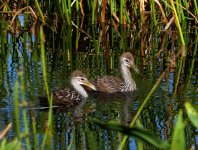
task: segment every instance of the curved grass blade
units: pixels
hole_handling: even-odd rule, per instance
[[[198,110],[197,112],[196,108],[192,107],[194,106],[188,102],[186,102],[185,105],[186,111],[189,118],[193,125],[197,128],[198,128]]]
[[[168,149],[169,147],[169,145],[167,141],[162,140],[157,136],[155,135],[151,132],[142,128],[136,127],[131,127],[115,123],[105,123],[97,120],[93,120],[93,122],[102,127],[105,128],[112,130],[118,131],[125,134],[129,136],[131,136],[138,139],[142,141],[150,144],[157,148],[164,149]]]
[[[186,146],[185,133],[184,128],[185,130],[185,125],[183,121],[182,116],[183,112],[181,110],[178,115],[177,122],[174,128],[174,133],[173,131],[172,139],[171,150],[186,150]]]
[[[20,140],[19,141],[16,137],[14,140],[8,143],[6,143],[6,145],[4,147],[5,150],[21,150],[22,148],[22,146]]]

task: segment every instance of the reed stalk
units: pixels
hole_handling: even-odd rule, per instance
[[[105,12],[106,6],[106,0],[102,0],[102,7],[101,20],[102,23],[105,23],[105,16],[106,10]]]
[[[120,24],[123,24],[124,22],[123,16],[124,4],[124,0],[120,0]]]
[[[16,81],[14,88],[14,108],[15,122],[15,127],[18,139],[19,138],[20,140],[20,132],[19,119],[20,121],[19,112],[19,106],[18,91],[18,81]]]
[[[198,44],[198,36],[195,42],[195,46],[193,54],[193,56],[190,67],[189,71],[190,69],[188,80],[186,86],[186,90],[187,92],[190,86],[190,84],[192,77],[195,65],[195,58],[197,54]]]
[[[141,105],[133,119],[131,123],[130,122],[130,127],[133,127],[136,121],[144,107],[150,99],[152,94],[153,94],[155,90],[158,86],[165,75],[166,73],[166,71],[164,71],[160,76],[150,91]],[[119,148],[120,150],[124,150],[125,149],[125,145],[128,138],[129,137],[125,135],[123,139]]]
[[[197,0],[194,0],[195,12],[196,17],[198,14],[198,9]]]
[[[76,10],[78,13],[79,9],[79,0],[76,0]]]
[[[51,138],[51,134],[52,130],[51,132],[52,118],[52,98],[53,100],[52,94],[49,93],[48,83],[47,78],[47,74],[46,63],[45,52],[44,43],[45,39],[42,25],[40,28],[40,35],[41,47],[41,51],[42,67],[43,79],[44,81],[45,89],[48,100],[49,106],[48,119],[46,130],[42,144],[42,145],[41,149],[43,150],[45,147],[46,142],[47,138],[49,139]],[[48,146],[50,147],[51,143],[50,141]]]
[[[66,3],[65,1],[62,1],[62,10],[63,14],[67,17],[66,18],[68,25],[71,25],[71,0],[70,0]]]
[[[157,25],[156,14],[155,5],[154,0],[151,0],[150,2],[151,8],[152,20],[154,24],[155,27]]]
[[[36,7],[38,8],[39,13],[41,17],[41,20],[44,24],[45,22],[45,21],[43,13],[39,5],[38,0],[35,0]]]
[[[95,22],[95,11],[97,3],[97,0],[94,0],[92,3],[92,24],[96,23]]]
[[[37,149],[37,145],[38,147],[37,142],[37,136],[36,123],[35,118],[33,112],[32,113],[32,124],[33,138],[33,145],[34,149]]]
[[[176,96],[177,90],[177,86],[178,86],[181,73],[184,60],[184,58],[186,54],[185,41],[184,39],[182,30],[180,24],[176,9],[174,4],[173,0],[170,0],[174,15],[176,20],[176,24],[178,28],[180,37],[182,44],[180,52],[181,52],[181,57],[179,67],[178,73],[176,79],[174,93],[173,95]]]
[[[25,136],[26,144],[26,149],[28,150],[32,149],[30,147],[30,141],[29,136],[30,138],[29,132],[27,120],[27,114],[25,110],[23,110],[23,120],[24,126],[26,137]]]

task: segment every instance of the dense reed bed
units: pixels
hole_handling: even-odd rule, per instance
[[[59,139],[67,149],[94,149],[99,146],[99,149],[126,149],[129,142],[128,136],[136,138],[137,149],[143,149],[151,145],[151,149],[154,147],[162,149],[189,149],[197,146],[196,140],[192,142],[187,140],[193,131],[194,134],[198,126],[198,113],[196,107],[197,101],[191,100],[191,95],[197,95],[197,66],[198,60],[197,56],[198,36],[197,38],[198,12],[197,0],[184,1],[178,0],[163,1],[153,0],[149,1],[117,0],[79,0],[57,1],[45,0],[30,2],[32,1],[7,1],[0,1],[0,29],[1,33],[0,48],[0,98],[3,99],[9,92],[13,93],[14,103],[13,118],[0,133],[0,149],[45,149],[60,148],[57,141]],[[101,113],[87,118],[87,121],[83,124],[74,123],[71,128],[73,134],[67,134],[67,140],[64,134],[67,130],[69,119],[60,124],[61,128],[56,129],[56,124],[66,116],[57,115],[52,108],[52,96],[49,88],[54,86],[49,77],[54,69],[55,75],[61,79],[60,87],[67,81],[69,71],[76,69],[81,69],[88,74],[91,78],[97,75],[114,74],[118,75],[118,61],[119,55],[124,51],[131,51],[134,55],[136,59],[136,63],[142,72],[153,78],[152,87],[147,88],[144,95],[139,96],[142,100],[134,114],[127,123],[123,125],[120,117],[103,120],[99,117]],[[155,92],[163,84],[168,85],[166,89],[170,99],[175,99],[167,107],[167,126],[167,135],[172,138],[165,137],[161,138],[153,133],[156,128],[146,130],[147,126],[147,121],[152,119],[152,114],[146,111],[151,107],[155,107],[150,101]],[[49,109],[46,113],[42,113],[40,117],[38,116],[29,100],[33,99],[45,92],[49,100]],[[7,72],[10,62],[17,63],[15,74],[9,79],[11,75]],[[112,141],[111,145],[99,135],[108,133],[109,141]],[[5,86],[5,82],[11,79],[15,81],[13,85]],[[8,140],[7,135],[10,130],[16,134]],[[60,133],[61,138],[53,139],[57,132]],[[171,112],[175,107],[177,108],[175,112]],[[110,116],[114,116],[114,113],[110,112]],[[57,69],[61,66],[61,72]],[[103,122],[112,120],[115,122]],[[44,128],[38,127],[44,124]],[[142,114],[149,114],[146,117]],[[170,118],[176,118],[172,121]],[[6,87],[10,87],[9,91]],[[31,87],[31,91],[27,90]]]

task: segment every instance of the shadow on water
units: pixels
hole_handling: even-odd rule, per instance
[[[158,88],[152,96],[150,101],[146,106],[139,117],[144,127],[147,128],[164,139],[170,139],[175,121],[175,117],[179,109],[183,107],[183,102],[189,98],[193,104],[197,104],[198,93],[197,84],[197,71],[195,71],[191,74],[188,73],[187,65],[184,69],[183,76],[178,87],[178,93],[174,99],[172,96],[174,92],[176,75],[178,70],[175,67],[175,60],[177,45],[175,32],[169,33],[154,29],[149,31],[144,30],[138,31],[125,26],[117,26],[107,25],[103,26],[100,24],[90,25],[89,21],[82,20],[80,29],[75,26],[67,26],[59,22],[58,32],[54,32],[50,28],[45,28],[45,42],[48,78],[50,90],[70,86],[69,76],[73,70],[79,69],[86,73],[91,79],[108,74],[120,77],[119,56],[124,51],[129,51],[133,53],[135,57],[135,62],[140,69],[142,75],[132,74],[138,86],[138,90],[134,93],[109,96],[105,95],[90,95],[87,101],[82,101],[79,105],[69,109],[56,107],[53,110],[53,125],[52,132],[53,134],[52,145],[54,149],[66,149],[72,141],[76,149],[92,149],[95,145],[100,149],[116,149],[119,145],[122,135],[116,132],[103,129],[96,125],[89,122],[90,117],[105,121],[113,121],[125,124],[129,124],[133,118],[142,102],[159,75],[171,63],[167,59],[171,60],[172,70],[169,71]],[[1,115],[0,124],[0,131],[4,129],[6,125],[14,120],[13,112],[14,100],[14,87],[15,81],[19,80],[18,72],[23,72],[24,78],[25,100],[20,95],[19,100],[27,102],[26,106],[20,108],[20,110],[25,109],[28,113],[28,121],[31,125],[32,116],[35,116],[37,133],[38,143],[42,141],[46,127],[46,122],[48,118],[48,111],[39,106],[37,97],[45,92],[42,75],[42,67],[40,55],[40,44],[38,32],[35,27],[35,32],[23,32],[19,31],[15,34],[7,31],[0,33],[2,38],[0,45],[0,70],[0,111]],[[198,144],[198,136],[196,131],[190,124],[186,130],[187,134],[188,146],[190,146],[194,143]],[[189,53],[186,59],[189,65],[193,60],[197,64],[198,58]],[[137,146],[135,140],[130,138],[128,142],[128,148],[132,149]],[[13,128],[8,134],[8,139],[15,137],[15,132]],[[195,43],[189,40],[190,49],[193,50]],[[164,51],[159,48],[163,45],[159,42],[165,39],[163,46]],[[21,119],[20,124],[21,129],[25,128]],[[192,69],[197,70],[197,66],[196,64]],[[192,32],[190,38],[195,36]],[[185,82],[189,82],[188,87]],[[143,55],[142,50],[146,51]],[[32,132],[31,126],[29,131]],[[142,39],[143,36],[147,39]],[[149,55],[154,57],[147,57]]]

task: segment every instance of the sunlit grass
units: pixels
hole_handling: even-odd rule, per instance
[[[176,25],[175,35],[179,34],[180,40],[178,49],[174,50],[182,56],[177,58],[175,64],[178,69],[176,78],[174,95],[177,95],[177,89],[185,62],[185,58],[187,54],[187,41],[184,37],[185,31],[185,25],[189,23],[193,24],[197,24],[196,16],[198,15],[197,0],[190,1],[191,5],[191,9],[188,8],[188,2],[184,0],[184,5],[180,0],[167,2],[163,1],[152,0],[150,3],[143,1],[129,1],[130,5],[123,0],[118,3],[114,0],[110,0],[107,4],[106,10],[104,15],[106,20],[112,23],[114,27],[109,27],[111,31],[109,43],[110,41],[110,54],[115,55],[129,49],[135,49],[134,52],[144,58],[150,60],[155,60],[163,50],[165,55],[169,49],[168,45],[170,44],[168,40],[165,40],[164,49],[160,49],[160,52],[155,50],[160,47],[163,40],[162,38],[159,40],[143,30],[150,23],[156,26],[162,23],[164,27],[172,19],[168,18],[171,14],[175,19],[171,23],[167,31],[171,31],[174,25]],[[79,67],[82,60],[73,58],[74,54],[79,50],[81,50],[79,47],[82,34],[86,34],[94,48],[92,51],[96,55],[91,62],[87,57],[83,58],[88,62],[86,64],[98,62],[94,65],[100,70],[101,66],[103,60],[99,60],[99,58],[105,58],[105,56],[99,57],[104,49],[100,48],[101,44],[106,42],[103,37],[105,32],[100,31],[96,34],[97,29],[94,25],[88,28],[89,32],[82,31],[80,23],[81,19],[78,15],[76,34],[75,49],[72,44],[74,30],[72,26],[66,27],[66,25],[71,25],[76,14],[81,16],[82,14],[76,12],[80,11],[85,13],[85,17],[90,16],[91,24],[100,21],[101,5],[99,5],[97,0],[87,1],[87,3],[83,3],[78,0],[72,6],[72,0],[65,1],[67,2],[61,1],[60,4],[56,1],[55,7],[57,12],[53,11],[49,13],[58,13],[58,21],[63,21],[65,26],[61,30],[62,41],[55,41],[55,37],[53,35],[53,44],[52,48],[54,52],[57,45],[63,48],[62,52],[64,65],[64,69],[69,66],[72,71],[73,64],[76,64],[75,69]],[[46,39],[43,27],[50,26],[47,24],[40,27],[39,34],[40,51],[33,53],[41,53],[43,83],[49,102],[49,106],[48,119],[46,125],[46,129],[41,145],[38,145],[37,133],[38,133],[36,126],[37,121],[32,114],[32,126],[28,126],[26,110],[22,110],[24,133],[21,130],[19,122],[21,109],[20,104],[19,93],[24,94],[25,88],[23,74],[19,75],[21,78],[15,83],[14,92],[14,126],[17,138],[9,143],[5,138],[0,145],[0,149],[9,148],[10,144],[18,149],[21,149],[21,142],[23,138],[25,139],[26,149],[37,148],[45,149],[46,147],[51,148],[51,143],[49,142],[52,137],[52,124],[53,120],[52,115],[52,96],[49,89],[47,74],[46,55],[48,53],[45,48]],[[197,112],[193,114],[194,110],[189,103],[184,104],[187,110],[179,113],[178,117],[178,121],[175,127],[174,137],[171,145],[172,149],[178,146],[177,139],[181,137],[182,145],[178,144],[184,149],[186,145],[184,136],[185,120],[182,119],[183,113],[187,112],[188,116],[195,127],[197,127]],[[117,128],[117,130],[125,129],[130,130],[130,127],[134,127],[137,120],[146,104],[147,104],[155,90],[157,89],[161,81],[168,70],[167,68],[160,76],[157,81],[153,86],[143,102],[137,111],[129,127],[126,128],[118,125],[110,124],[112,128]],[[44,20],[48,19],[48,15],[46,10],[54,10],[48,5],[44,5],[35,0],[36,11],[41,22],[48,23]],[[195,63],[196,63],[195,58],[197,54],[197,39],[195,39],[195,48],[191,50],[193,58],[191,62],[189,76],[187,79],[187,89],[189,89],[191,79],[193,75]],[[120,26],[120,24],[133,24],[134,29],[134,35],[131,34],[131,38],[135,37],[133,45],[129,47],[129,43],[126,39],[129,33],[125,31],[129,28]],[[8,57],[4,46],[6,42],[6,36],[1,38],[1,47],[0,53],[4,56]],[[94,136],[92,131],[87,130],[89,136],[89,140],[93,142],[91,147],[97,146],[97,138],[93,138]],[[12,11],[6,2],[3,2],[2,7],[3,13],[8,14],[7,10]],[[152,68],[155,62],[144,64],[141,58],[137,62],[146,66]],[[147,44],[151,38],[156,40],[154,47],[146,47],[150,44]],[[115,62],[113,57],[109,61],[110,67],[112,70]],[[125,136],[121,144],[121,149],[123,149],[127,139]],[[71,140],[67,149],[71,149],[75,141]],[[4,61],[0,59],[1,68],[3,68]],[[115,45],[116,41],[120,41],[120,45]],[[33,137],[31,139],[30,131],[32,130]],[[48,0],[47,4],[51,4],[53,2]],[[21,100],[25,100],[25,96],[23,95]],[[143,147],[141,140],[139,147]],[[105,122],[104,126],[108,126],[109,124]],[[144,10],[149,7],[152,10]],[[34,59],[37,62],[37,54]],[[143,55],[144,50],[148,52]],[[0,77],[4,76],[1,72]],[[87,6],[87,9],[81,10]],[[92,50],[83,50],[85,52]],[[57,48],[59,53],[61,50]],[[2,137],[6,137],[5,133]],[[139,39],[142,40],[140,44]],[[165,20],[161,20],[162,17]],[[160,30],[155,32],[161,32]],[[150,55],[151,52],[154,55]],[[153,140],[155,143],[155,138]]]

